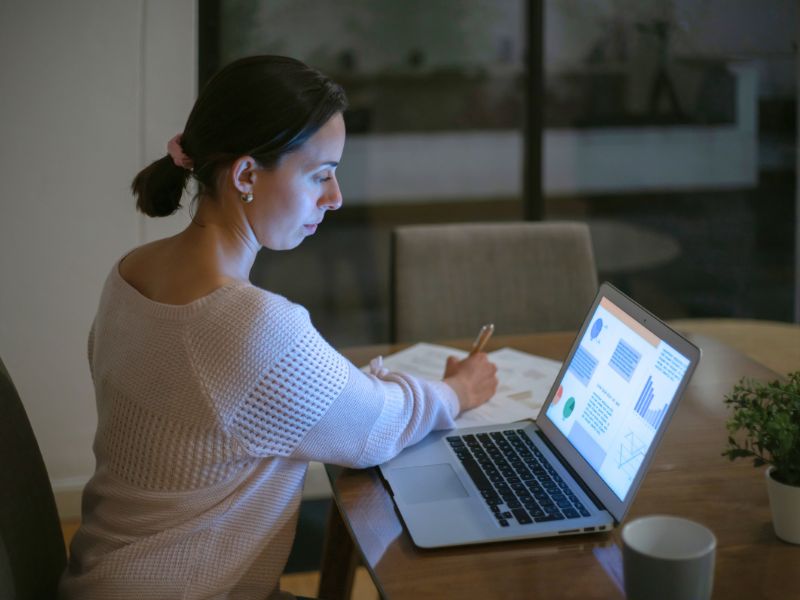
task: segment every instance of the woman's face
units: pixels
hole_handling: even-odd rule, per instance
[[[296,247],[308,236],[313,234],[322,221],[327,210],[337,210],[342,204],[342,198],[335,172],[341,158],[345,141],[345,125],[341,112],[331,118],[297,150],[282,157],[277,166],[270,169],[255,169],[252,174],[254,201],[245,208],[248,219],[258,241],[262,246],[275,250],[284,250]]]

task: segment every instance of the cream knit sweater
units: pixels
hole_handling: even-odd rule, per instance
[[[365,375],[329,346],[314,328],[305,309],[283,298],[245,283],[229,285],[185,306],[159,304],[144,297],[120,276],[116,265],[106,282],[89,340],[89,361],[96,392],[98,426],[94,444],[97,471],[84,489],[81,526],[72,542],[70,563],[61,583],[61,597],[72,599],[268,598],[279,596],[278,583],[292,544],[307,463],[311,460],[356,467],[380,464],[434,429],[452,427],[459,399],[448,385],[396,373]]]

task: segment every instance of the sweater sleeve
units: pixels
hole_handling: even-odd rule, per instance
[[[331,401],[329,409],[301,440],[293,453],[294,457],[360,468],[376,465],[391,459],[404,448],[420,441],[432,430],[453,428],[459,408],[456,393],[444,382],[423,380],[403,373],[388,373],[379,377],[365,374],[349,363],[347,382],[341,392]]]
[[[459,405],[454,391],[445,383],[418,379],[409,375],[389,373],[380,378],[363,373],[332,348],[313,328],[309,327],[305,334],[260,380],[257,386],[238,407],[231,424],[231,430],[250,454],[256,456],[281,456],[358,467],[371,466],[386,461],[408,445],[418,442],[433,429],[453,428]]]
[[[406,446],[419,441],[434,429],[452,428],[459,409],[458,399],[452,388],[442,381],[426,381],[402,373],[383,373],[379,376],[363,373],[329,345],[313,326],[306,310],[280,296],[250,287],[239,291],[209,311],[192,330],[187,339],[195,369],[224,430],[233,437],[248,455],[256,457],[278,456],[358,467],[378,464],[392,457]]]
[[[223,417],[226,429],[236,438],[248,454],[259,457],[278,456],[358,467],[378,464],[392,457],[406,446],[417,442],[434,429],[452,428],[460,406],[455,392],[444,382],[422,380],[406,374],[386,373],[376,376],[363,373],[329,345],[313,327],[306,310],[292,304],[293,309],[283,306],[279,323],[252,323],[247,337],[257,336],[240,344],[250,349],[270,348],[268,360],[255,361],[260,365],[253,383],[247,384],[238,400],[231,404]],[[274,342],[276,335],[283,341],[278,347]]]

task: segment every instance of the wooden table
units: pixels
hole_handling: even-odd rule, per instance
[[[522,541],[432,550],[417,549],[407,534],[376,469],[357,470],[328,467],[338,511],[332,511],[323,562],[319,596],[331,600],[348,597],[353,568],[359,558],[368,569],[382,597],[391,599],[500,598],[536,598],[623,599],[620,527],[613,532],[530,541]],[[724,424],[729,414],[721,399],[742,375],[770,381],[777,374],[714,339],[695,335],[692,340],[704,350],[702,360],[678,408],[626,520],[655,513],[679,515],[710,526],[718,540],[713,598],[723,599],[800,599],[800,547],[781,542],[773,533],[763,470],[746,461],[731,462],[720,455],[728,439]],[[574,334],[560,333],[494,338],[488,350],[506,346],[561,360],[568,350]],[[366,364],[375,354],[388,354],[398,347],[378,346],[344,352],[355,364]]]

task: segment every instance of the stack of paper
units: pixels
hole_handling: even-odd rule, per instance
[[[561,366],[560,362],[508,348],[503,348],[487,354],[491,361],[497,365],[499,384],[496,394],[485,404],[462,414],[456,421],[456,427],[469,427],[479,425],[508,423],[525,419],[535,419]],[[383,358],[383,366],[392,371],[403,372],[428,379],[438,380],[442,378],[447,356],[466,357],[468,352],[444,346],[424,343],[419,343],[395,354]]]

